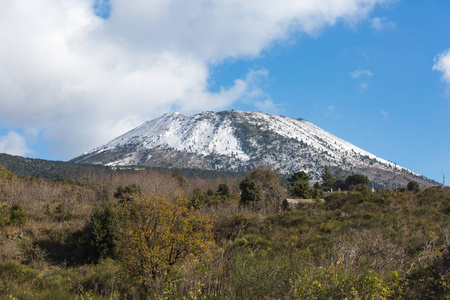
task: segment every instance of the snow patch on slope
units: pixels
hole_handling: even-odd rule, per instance
[[[418,175],[359,148],[341,139],[305,120],[267,114],[259,112],[237,111],[227,111],[218,113],[210,112],[201,113],[188,118],[180,113],[170,113],[145,123],[106,144],[91,151],[85,157],[93,156],[105,153],[126,153],[119,157],[111,159],[104,164],[111,165],[136,165],[152,157],[145,157],[143,153],[156,149],[192,154],[205,158],[218,157],[210,160],[214,161],[214,168],[231,169],[239,168],[251,163],[266,165],[277,170],[291,171],[295,169],[302,169],[308,172],[325,165],[334,166],[350,165],[355,166],[368,166],[374,164],[385,170],[392,169],[409,172]]]

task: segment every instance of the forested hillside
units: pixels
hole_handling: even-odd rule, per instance
[[[232,177],[243,178],[245,173],[222,171],[217,171],[182,168],[184,169],[156,167],[107,167],[102,165],[84,164],[78,164],[70,162],[56,161],[28,158],[0,153],[0,165],[6,168],[15,174],[21,176],[30,176],[38,178],[53,179],[61,178],[75,180],[94,180],[111,176],[111,174],[124,173],[130,174],[139,173],[143,170],[171,173],[175,172],[187,177],[212,178],[223,178]]]
[[[52,161],[40,159],[25,158],[23,157],[0,153],[0,165],[20,176],[31,176],[41,178],[54,179],[58,177],[62,177],[68,179],[75,179],[87,176],[90,173],[100,172],[108,169],[106,167],[98,165],[88,165],[76,164],[60,161]]]

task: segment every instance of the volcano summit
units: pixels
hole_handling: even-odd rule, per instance
[[[318,179],[325,166],[336,172],[341,171],[343,175],[355,173],[364,174],[372,181],[385,186],[405,185],[411,180],[415,180],[423,186],[429,186],[433,183],[422,176],[363,150],[339,138],[303,119],[295,119],[278,115],[271,115],[261,112],[233,111],[205,112],[188,117],[178,113],[170,113],[149,121],[101,146],[72,160],[77,163],[101,164],[108,166],[145,166],[171,168],[184,168],[243,172],[260,167],[265,167],[286,175],[301,171],[305,171],[312,178]]]

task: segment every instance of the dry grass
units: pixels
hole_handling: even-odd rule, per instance
[[[213,217],[217,249],[212,262],[200,264],[190,260],[179,266],[178,273],[168,282],[159,282],[160,292],[169,298],[212,299],[246,298],[307,299],[314,296],[353,299],[346,289],[353,289],[368,298],[381,293],[393,299],[399,295],[412,299],[425,295],[435,299],[447,299],[440,294],[446,291],[441,280],[449,280],[447,253],[450,249],[449,207],[450,189],[432,188],[415,193],[397,193],[385,191],[372,194],[352,193],[331,195],[326,204],[307,204],[296,210],[282,212],[272,207],[239,207],[238,180],[228,179],[227,183],[231,190],[231,197],[208,196],[211,200],[201,211]],[[92,210],[111,201],[118,186],[138,185],[143,193],[170,198],[182,194],[190,198],[196,189],[215,192],[224,180],[195,178],[183,180],[169,173],[153,171],[144,171],[137,173],[118,172],[91,174],[87,182],[67,182],[63,180],[43,180],[32,178],[0,178],[0,204],[7,208],[19,203],[29,215],[26,224],[6,225],[0,228],[0,297],[6,298],[12,294],[21,299],[117,299],[121,297],[139,297],[138,288],[123,285],[121,262],[109,259],[92,264],[77,258],[76,247],[80,233],[90,218]],[[64,261],[69,255],[74,256],[72,261]],[[392,277],[392,270],[398,274],[396,278]],[[364,286],[364,277],[370,283]]]

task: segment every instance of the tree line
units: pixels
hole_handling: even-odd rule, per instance
[[[251,172],[238,184],[241,192],[240,203],[245,206],[256,206],[266,209],[270,207],[276,210],[278,205],[287,197],[307,199],[319,199],[323,198],[326,192],[339,191],[357,191],[370,192],[368,176],[360,174],[355,174],[348,176],[344,179],[340,173],[332,175],[326,166],[321,174],[321,185],[318,181],[311,187],[308,174],[303,171],[296,172],[287,178],[287,184],[283,183],[275,172],[268,169],[258,169]],[[419,187],[418,183],[414,181],[410,181],[407,186],[407,189],[417,191]]]

